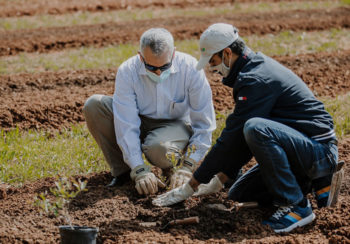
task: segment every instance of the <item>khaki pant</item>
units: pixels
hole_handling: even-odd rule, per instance
[[[141,124],[140,128],[141,132],[140,138],[141,142],[141,149],[148,161],[152,164],[163,169],[166,169],[172,167],[172,163],[166,158],[166,154],[173,152],[177,154],[185,149],[192,134],[191,128],[182,121],[178,120],[154,119],[141,116]],[[129,166],[124,162],[122,152],[117,143],[114,128],[114,121],[112,105],[112,97],[101,95],[94,95],[86,100],[83,110],[87,125],[87,127],[101,149],[107,162],[110,166],[112,175],[117,176],[122,174],[130,170]]]

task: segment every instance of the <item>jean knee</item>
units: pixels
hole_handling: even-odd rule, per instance
[[[262,137],[266,137],[264,133],[263,135],[263,130],[265,129],[265,125],[264,120],[266,119],[258,118],[252,118],[248,120],[247,120],[244,125],[243,132],[245,139],[247,143],[248,144]]]

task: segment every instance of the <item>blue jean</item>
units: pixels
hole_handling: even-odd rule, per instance
[[[264,194],[264,188],[272,198],[272,204],[279,206],[283,206],[297,204],[302,200],[306,192],[307,185],[311,184],[311,180],[329,176],[334,172],[338,159],[338,153],[336,144],[330,144],[320,143],[308,137],[304,134],[288,126],[271,120],[259,118],[253,118],[246,121],[243,131],[247,145],[258,162],[258,166],[253,169],[249,177],[246,176],[241,182],[249,182],[251,189],[255,188],[256,193]],[[243,187],[236,187],[240,184],[240,178],[231,188],[229,192],[229,197],[234,200],[237,189],[249,188],[248,184]],[[252,177],[258,173],[259,177]]]

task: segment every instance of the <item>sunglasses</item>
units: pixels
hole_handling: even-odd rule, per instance
[[[172,66],[172,59],[169,63],[162,65],[164,66],[157,67],[146,63],[145,59],[143,59],[145,58],[141,56],[142,58],[146,69],[153,72],[157,71],[159,69],[160,71],[164,71],[168,69]]]

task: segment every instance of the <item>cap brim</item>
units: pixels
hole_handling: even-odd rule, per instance
[[[199,70],[203,69],[209,62],[209,61],[211,57],[212,56],[205,56],[201,55],[200,59],[197,64],[196,69]]]

